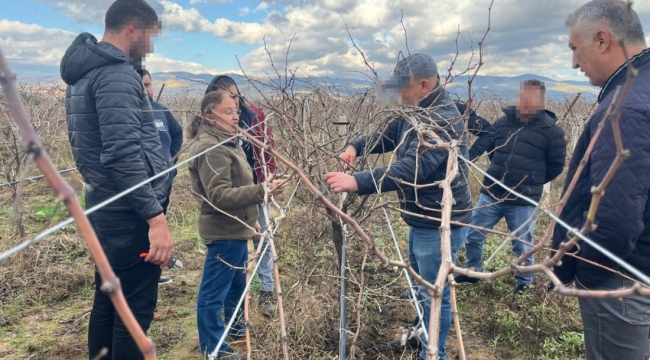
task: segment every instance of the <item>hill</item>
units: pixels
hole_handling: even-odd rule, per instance
[[[528,79],[537,79],[545,82],[548,97],[555,99],[563,99],[567,96],[571,97],[580,92],[585,99],[596,100],[599,89],[590,85],[587,81],[561,81],[534,74],[524,74],[511,77],[480,75],[475,78],[473,86],[474,92],[479,96],[498,96],[510,100],[514,99],[519,90],[521,82]],[[153,80],[158,88],[162,83],[166,83],[165,92],[170,96],[192,93],[203,93],[207,85],[215,76],[211,74],[194,74],[186,72],[153,73]],[[374,86],[369,78],[357,78],[327,77],[321,76],[310,78],[296,78],[293,91],[306,91],[314,85],[324,86],[330,88],[335,88],[342,93],[363,91]],[[451,83],[447,85],[449,91],[464,99],[467,95],[468,76],[459,76]],[[257,93],[256,88],[247,81],[245,77],[235,74],[227,74],[236,81],[241,91],[249,93]],[[262,91],[266,91],[273,82],[277,83],[277,79],[267,77],[259,80],[256,86]]]

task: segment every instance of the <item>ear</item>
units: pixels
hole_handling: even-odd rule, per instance
[[[610,33],[603,29],[599,29],[595,34],[594,36],[594,40],[598,45],[601,54],[606,52],[611,49],[611,48],[614,44],[613,43],[615,40],[611,35]]]
[[[431,81],[430,83],[429,79],[421,79],[419,84],[420,86],[420,91],[422,95],[425,95],[429,93],[432,86]]]

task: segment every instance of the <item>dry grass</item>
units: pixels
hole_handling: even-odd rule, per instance
[[[93,266],[84,244],[74,228],[68,228],[0,264],[0,359],[85,359],[85,336],[92,298]],[[330,221],[311,202],[312,198],[300,190],[290,213],[275,238],[280,252],[279,266],[284,293],[290,353],[293,359],[332,359],[337,355],[339,282]],[[459,304],[469,359],[564,359],[582,356],[564,335],[581,330],[574,300],[546,295],[544,280],[538,277],[533,294],[521,301],[511,297],[513,279],[501,279],[494,283],[459,290]],[[168,216],[175,241],[175,252],[186,266],[180,275],[172,275],[175,283],[161,289],[155,320],[149,333],[156,342],[160,359],[199,359],[195,319],[195,302],[205,253],[196,233],[196,204],[189,194],[189,181],[186,168],[181,168],[176,180]],[[366,280],[360,309],[356,307],[359,273],[364,250],[359,239],[350,239],[350,278],[348,307],[350,335],[356,332],[355,313],[361,311],[362,321],[357,353],[360,359],[408,359],[410,354],[392,354],[386,344],[400,332],[400,327],[409,325],[415,311],[407,302],[396,298],[407,284],[395,269],[384,268],[369,259],[365,270]],[[67,143],[60,94],[52,90],[24,90],[33,100],[30,106],[35,125],[50,121],[41,134],[57,166],[61,169],[74,166]],[[26,233],[30,236],[66,217],[64,213],[53,216],[51,209],[57,201],[43,181],[29,184],[22,200]],[[252,305],[254,359],[280,359],[279,326],[277,319],[265,320]],[[12,189],[0,189],[0,250],[7,249],[20,241],[11,218]],[[390,257],[398,258],[382,214],[376,212],[364,224],[365,229],[372,223],[372,236]],[[587,117],[592,104],[580,101],[570,119],[559,123],[566,130],[570,141],[575,136],[574,125]],[[187,110],[196,110],[199,99],[179,98],[168,104],[183,124],[191,117]],[[491,121],[497,118],[504,103],[498,99],[485,99],[477,111]],[[402,251],[406,250],[407,230],[396,213],[391,213]],[[552,185],[553,193],[549,206],[555,206],[563,181],[563,175]],[[82,194],[83,184],[79,175],[66,175],[78,194]],[[562,117],[571,99],[564,103],[550,103],[548,107]],[[5,162],[0,176],[16,177]],[[481,177],[472,180],[472,194],[478,194]],[[506,251],[497,259],[497,264],[503,264],[512,258]],[[0,155],[5,160],[11,150],[0,146]],[[0,126],[9,126],[7,115],[1,115]],[[452,337],[448,343],[453,356],[454,341]],[[545,344],[550,340],[558,340],[554,347]],[[546,219],[541,219],[537,229],[542,229]],[[275,131],[284,139],[287,135],[284,131]],[[282,203],[287,200],[286,194],[278,200]]]

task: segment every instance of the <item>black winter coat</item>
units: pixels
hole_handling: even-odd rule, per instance
[[[540,199],[544,185],[559,176],[564,168],[566,153],[566,143],[564,131],[556,123],[556,117],[554,113],[548,110],[541,112],[529,122],[521,122],[517,117],[515,106],[504,109],[505,116],[495,121],[493,140],[487,150],[491,161],[487,173],[500,181],[517,192],[536,201]],[[481,192],[497,200],[505,200],[508,204],[531,205],[530,203],[513,195],[487,177],[484,177],[483,186]]]
[[[586,235],[594,242],[650,277],[650,274],[650,148],[650,48],[630,60],[639,72],[633,83],[622,107],[620,121],[620,130],[623,146],[630,154],[614,174],[601,199],[595,218],[596,229]],[[582,229],[592,198],[591,188],[601,183],[617,154],[612,123],[605,120],[605,125],[560,217],[571,228]],[[598,99],[598,107],[587,123],[576,145],[567,173],[564,194],[612,101],[617,87],[623,87],[627,74],[627,67],[624,63],[610,78],[602,89]],[[595,288],[611,273],[593,265],[564,256],[560,267],[555,267],[555,272],[563,283],[568,284],[575,280],[587,288]],[[578,256],[602,265],[627,272],[590,244],[580,240]],[[558,224],[555,229],[552,246],[557,250],[560,244],[567,239],[567,230]]]
[[[484,118],[480,116],[472,109],[470,112],[466,127],[468,132],[477,137],[477,138],[469,149],[469,160],[473,161],[489,149],[493,142],[494,128],[491,123]],[[465,114],[467,107],[466,103],[460,102],[456,102],[456,106],[462,116]]]
[[[401,117],[389,124],[381,136],[358,138],[350,144],[356,149],[358,156],[396,151],[397,161],[390,166],[390,171],[381,184],[381,192],[397,191],[401,208],[408,212],[437,218],[441,218],[441,205],[443,190],[438,186],[430,186],[416,190],[411,186],[398,182],[400,180],[413,184],[417,178],[417,184],[429,184],[442,180],[446,177],[446,172],[449,150],[443,149],[428,149],[417,156],[419,141],[417,132],[413,131],[411,123]],[[430,124],[434,122],[445,130],[435,132],[445,141],[462,139],[460,143],[460,151],[467,157],[467,141],[464,136],[465,124],[454,103],[440,86],[418,104],[423,108],[432,108],[428,117],[420,116],[420,121]],[[471,222],[472,214],[469,210],[472,206],[467,180],[469,172],[467,163],[459,161],[459,174],[451,183],[455,203],[452,208],[451,220],[466,223]],[[372,170],[354,174],[360,195],[377,193],[376,183],[383,177],[387,170],[385,166]],[[440,222],[421,218],[417,216],[402,214],[403,218],[408,225],[415,227],[436,229],[440,226]],[[403,141],[403,146],[396,148]],[[418,171],[416,175],[416,162]]]
[[[67,84],[66,97],[66,118],[69,139],[76,164],[86,183],[86,207],[92,207],[166,169],[167,165],[163,157],[163,153],[151,106],[141,79],[126,54],[111,44],[97,41],[91,34],[82,33],[73,42],[64,55],[60,67],[61,78]],[[134,212],[145,220],[164,212],[160,203],[168,196],[168,173],[106,206],[101,210]]]

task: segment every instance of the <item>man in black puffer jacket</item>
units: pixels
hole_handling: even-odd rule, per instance
[[[556,178],[564,168],[566,152],[566,142],[564,132],[556,123],[555,113],[544,109],[545,88],[543,83],[537,80],[528,80],[523,82],[517,100],[517,106],[504,109],[505,116],[497,120],[494,124],[493,142],[487,149],[491,163],[486,172],[517,192],[535,201],[539,201],[545,184]],[[515,196],[485,176],[479,200],[473,215],[472,225],[482,228],[492,229],[504,216],[510,231],[515,231],[533,215],[535,207],[528,202]],[[470,228],[467,238],[466,250],[467,266],[479,271],[482,267],[483,248],[486,232]],[[526,244],[520,241],[512,241],[512,250],[518,256],[530,248],[535,221],[531,221],[528,226],[517,234]],[[520,293],[529,287],[533,279],[533,273],[516,274],[516,292]],[[469,282],[473,283],[479,281],[460,274],[456,279],[457,283]],[[532,256],[525,260],[525,265],[532,265],[534,261]]]
[[[86,183],[85,193],[87,207],[95,206],[167,169],[149,101],[140,77],[134,68],[151,49],[151,38],[157,33],[159,26],[157,14],[144,0],[117,0],[108,9],[105,20],[106,28],[102,43],[86,32],[79,35],[65,53],[60,66],[61,77],[68,86],[66,92],[66,117],[69,138],[76,164]],[[144,331],[149,328],[157,300],[158,281],[162,266],[168,263],[172,249],[172,241],[161,204],[166,198],[169,187],[166,174],[90,214],[89,218],[112,267],[119,278],[128,304]],[[96,271],[96,291],[90,318],[88,340],[90,358],[95,358],[104,346],[109,349],[109,357],[116,359],[141,359],[142,355],[117,314],[108,295],[101,290],[102,280]],[[148,253],[145,259],[140,258],[141,253]]]

